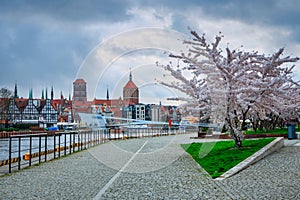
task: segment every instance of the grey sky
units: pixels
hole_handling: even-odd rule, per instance
[[[285,55],[300,56],[300,0],[255,0],[251,1],[225,0],[159,1],[149,0],[145,1],[125,0],[97,0],[93,1],[63,0],[46,1],[34,0],[21,1],[13,0],[2,0],[0,8],[0,87],[14,88],[14,83],[18,83],[20,96],[28,97],[28,90],[33,87],[34,97],[40,98],[42,89],[53,85],[55,92],[55,97],[59,97],[61,90],[66,97],[72,92],[72,84],[85,60],[105,41],[110,40],[115,36],[134,29],[150,27],[173,29],[184,34],[188,34],[188,26],[200,33],[204,33],[212,38],[220,31],[224,34],[223,45],[229,44],[231,48],[238,48],[241,44],[245,50],[256,50],[267,54],[272,53],[281,47],[286,47]],[[155,60],[160,58],[159,51],[148,52],[143,56],[141,52],[123,56],[112,63],[118,65],[126,65],[122,79],[127,80],[129,68],[137,69],[141,66],[154,65]],[[116,80],[112,79],[102,83],[100,79],[95,94],[89,94],[89,98],[105,98],[107,88],[114,90]],[[139,80],[146,80],[141,70],[135,70],[134,79],[139,83]],[[159,99],[165,96],[157,92],[152,94]],[[300,70],[297,63],[296,72],[299,78]],[[121,96],[120,91],[116,91],[114,96]],[[140,82],[146,88],[147,82]],[[152,96],[147,89],[147,96]],[[153,72],[153,82],[156,76]],[[148,72],[146,76],[148,81],[149,76]],[[148,40],[152,38],[144,38]]]

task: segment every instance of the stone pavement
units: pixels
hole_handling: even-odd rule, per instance
[[[75,154],[8,175],[0,177],[0,199],[128,199],[300,199],[300,151],[299,140],[285,141],[285,147],[267,157],[230,178],[220,181],[213,180],[190,156],[182,150],[179,144],[191,142],[188,135],[167,136],[156,138],[147,138],[109,142]]]

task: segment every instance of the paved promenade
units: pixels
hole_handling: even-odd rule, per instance
[[[292,143],[255,164],[234,176],[221,181],[214,180],[186,153],[181,148],[179,144],[194,141],[189,139],[190,135],[178,135],[155,138],[145,138],[111,142],[53,161],[8,175],[0,177],[0,199],[300,199],[300,145]],[[212,148],[214,143],[210,143],[207,147]]]

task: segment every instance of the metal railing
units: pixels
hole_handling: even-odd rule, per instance
[[[100,129],[98,130],[81,131],[67,132],[63,132],[32,134],[13,135],[8,138],[3,142],[8,141],[8,148],[7,157],[0,161],[0,167],[6,167],[6,169],[2,169],[0,173],[5,173],[6,170],[9,174],[13,171],[19,170],[28,166],[32,166],[34,164],[39,164],[46,161],[54,159],[71,154],[77,151],[83,150],[102,143],[109,139],[108,130],[106,129]]]
[[[159,127],[120,128],[116,127],[114,128],[82,131],[62,132],[51,132],[35,134],[28,134],[12,135],[5,139],[0,139],[2,143],[8,142],[8,150],[3,160],[3,153],[0,162],[0,174],[10,173],[23,168],[44,162],[74,153],[75,152],[80,151],[105,142],[109,140],[123,139],[147,137],[153,137],[183,133],[182,130]]]

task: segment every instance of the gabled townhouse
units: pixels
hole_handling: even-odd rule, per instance
[[[51,100],[50,99],[46,99],[45,101],[44,99],[44,105],[41,106],[41,109],[39,113],[39,123],[44,125],[44,127],[48,127],[57,124],[58,120],[58,113],[57,111],[52,104]]]
[[[58,120],[58,113],[54,106],[53,105],[50,99],[36,99],[28,98],[30,99],[18,98],[12,98],[11,100],[10,98],[9,110],[9,114],[8,119],[10,120],[11,124],[33,124],[38,125],[41,127],[48,127],[56,125]]]

